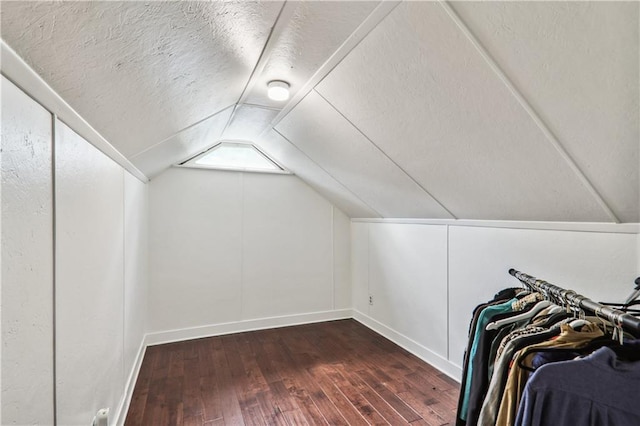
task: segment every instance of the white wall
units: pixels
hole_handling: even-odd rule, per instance
[[[2,106],[2,155],[1,164],[2,186],[2,305],[1,312],[2,334],[2,414],[0,425],[53,424],[53,418],[53,240],[53,208],[51,170],[51,114],[37,104],[2,76],[1,86]]]
[[[124,218],[123,169],[60,122],[56,126],[56,160],[55,164],[56,182],[56,361],[57,377],[56,390],[58,423],[67,425],[86,424],[100,408],[107,407],[114,412],[120,401],[124,388],[123,344],[124,292]]]
[[[189,329],[218,324],[234,323],[330,311],[350,307],[349,274],[349,219],[295,176],[173,168],[154,179],[150,185],[150,264],[149,327],[152,332]]]
[[[447,295],[446,281],[447,273],[447,230],[445,226],[432,226],[388,224],[384,226],[373,226],[369,231],[369,292],[373,297],[373,304],[369,306],[369,315],[384,324],[416,342],[429,342],[429,349],[439,356],[446,358],[447,347],[446,330],[440,319],[446,315]]]
[[[497,228],[488,223],[484,226],[458,226],[446,224],[368,223],[354,221],[352,225],[352,276],[355,317],[423,358],[453,377],[459,377],[472,310],[475,306],[490,298],[500,289],[520,283],[506,272],[512,267],[566,288],[570,288],[594,300],[624,300],[633,288],[633,281],[640,271],[639,233],[618,233],[609,225],[610,232],[602,232],[602,227],[582,225],[583,231]],[[368,305],[369,295],[373,296],[373,306]]]
[[[125,378],[128,384],[133,385],[138,367],[136,363],[141,361],[141,350],[144,350],[143,341],[146,330],[148,278],[148,186],[127,172],[124,172],[124,366]]]
[[[52,134],[53,115],[2,76],[2,225],[2,282],[4,295],[2,310],[2,424],[45,424],[88,425],[99,408],[110,408],[110,424],[115,424],[130,395],[142,354],[141,349],[146,330],[147,264],[147,186],[132,176],[61,122],[55,121],[55,138]],[[54,396],[57,412],[54,420]],[[55,334],[55,366],[54,361],[54,330]]]
[[[352,305],[351,274],[351,251],[350,218],[345,215],[342,211],[334,207],[333,210],[333,256],[334,260],[333,267],[334,295],[333,299],[334,303],[334,309],[343,309],[347,308],[351,309]]]
[[[122,406],[130,395],[142,355],[141,347],[146,329],[147,263],[147,187],[62,123],[56,122],[56,362],[57,376],[56,391],[58,424],[81,425],[89,423],[99,408],[110,408],[110,423],[115,425]]]

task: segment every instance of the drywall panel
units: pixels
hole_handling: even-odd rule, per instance
[[[381,217],[378,213],[373,210],[352,192],[311,159],[298,148],[279,134],[272,130],[258,140],[257,145],[266,153],[274,159],[282,164],[326,198],[350,217]]]
[[[519,281],[507,274],[508,268],[514,268],[568,289],[572,289],[596,301],[623,301],[632,290],[640,254],[637,250],[636,235],[588,232],[526,230],[451,226],[449,232],[449,317],[450,331],[449,340],[450,362],[461,367],[472,310],[479,304],[492,298],[498,290],[511,286],[519,286]]]
[[[276,126],[279,132],[324,169],[370,206],[384,217],[420,217],[447,218],[451,217],[435,200],[326,101],[313,90]]]
[[[452,2],[451,6],[458,14],[553,131],[576,162],[623,222],[640,222],[640,181],[638,165],[640,161],[640,112],[639,3],[634,2]]]
[[[150,216],[149,228],[150,272],[149,311],[149,332],[161,331],[237,321],[241,319],[242,211],[242,173],[180,168],[172,168],[151,181],[149,190]]]
[[[244,184],[242,251],[242,319],[250,319],[331,310],[333,305],[332,205],[295,176],[245,173]]]
[[[124,197],[123,169],[63,124],[56,121],[55,173],[56,179],[56,380],[57,424],[64,425],[90,424],[98,409],[109,408],[112,413],[116,413],[124,391],[123,349],[124,247],[123,225]]]
[[[147,177],[152,178],[161,173],[173,164],[187,159],[214,145],[219,139],[231,115],[233,108],[229,107],[155,145],[135,156],[131,160]]]
[[[447,14],[440,2],[402,2],[315,88],[319,93],[458,218],[567,221],[607,221],[611,220],[511,93]],[[313,142],[318,151],[337,140],[351,148],[358,138],[315,137],[311,125],[319,115],[325,128],[335,128],[338,124],[313,110],[303,117],[297,117],[298,125],[312,130],[292,137],[293,143]],[[410,212],[393,198],[381,200],[374,207],[385,216],[437,217],[432,210]],[[382,184],[390,185],[390,178],[382,170],[376,170]],[[366,189],[353,186],[351,190],[364,197]],[[379,182],[367,176],[366,183],[377,186]],[[349,177],[335,175],[342,182],[350,184]],[[326,160],[335,166],[341,164],[335,157]],[[387,213],[381,209],[395,207],[400,211]],[[350,159],[348,170],[354,170],[355,159]],[[301,104],[289,115],[294,117]],[[367,159],[359,155],[360,162],[366,163]]]
[[[271,121],[275,118],[279,111],[278,109],[267,108],[258,106],[242,104],[238,106],[229,125],[225,130],[221,139],[242,140],[253,142],[264,130],[268,128]]]
[[[53,250],[52,115],[5,78],[1,77],[2,134],[1,139],[1,191],[2,291],[1,328],[2,333],[1,386],[1,424],[53,424],[54,393],[53,374]]]
[[[352,303],[355,310],[368,315],[370,310],[369,299],[369,224],[365,223],[351,222],[351,273],[352,295]]]
[[[329,2],[320,1],[306,2],[295,2],[295,8],[287,23],[275,41],[264,68],[256,79],[256,83],[248,96],[247,101],[254,104],[276,106],[282,107],[282,103],[268,99],[266,91],[268,82],[274,80],[286,80],[290,85],[294,95],[315,73],[356,29],[373,10],[378,3],[377,1],[351,1]]]
[[[350,220],[345,214],[333,206],[333,275],[334,309],[344,309],[352,307],[351,283],[351,249]]]
[[[18,2],[2,4],[2,38],[74,108],[128,158],[238,100],[256,64],[282,5],[281,1],[265,2],[122,2]]]
[[[369,290],[373,300],[370,310],[369,316],[397,332],[420,344],[443,357],[447,358],[447,226],[383,224],[369,224]]]
[[[128,173],[124,173],[124,370],[126,378],[131,372],[133,367],[146,331],[148,285],[148,197],[147,186]]]

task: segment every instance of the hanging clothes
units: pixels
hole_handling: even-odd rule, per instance
[[[489,382],[489,371],[491,371],[489,364],[493,358],[492,353],[492,348],[497,349],[498,344],[495,342],[499,337],[502,331],[509,331],[527,324],[531,318],[521,318],[527,316],[532,308],[535,308],[542,297],[539,293],[532,293],[520,298],[511,300],[511,309],[505,312],[492,315],[490,319],[491,323],[500,323],[504,322],[503,328],[492,328],[487,324],[485,328],[478,330],[479,336],[476,349],[472,363],[469,365],[473,367],[471,372],[470,391],[468,395],[468,399],[466,419],[469,424],[476,424],[479,416]]]
[[[489,302],[479,305],[474,311],[469,330],[469,340],[463,364],[463,372],[456,425],[494,426],[566,424],[640,425],[640,404],[631,404],[620,400],[615,414],[605,413],[609,402],[607,398],[597,399],[598,385],[604,378],[598,375],[605,370],[610,381],[615,382],[619,389],[626,389],[626,394],[635,396],[640,388],[640,339],[630,346],[628,338],[617,350],[626,356],[625,361],[606,345],[613,345],[610,332],[622,333],[622,319],[619,311],[613,312],[616,328],[605,324],[600,307],[590,311],[597,316],[579,320],[575,318],[578,305],[562,301],[562,308],[546,300],[539,302],[543,297],[538,291],[512,292],[510,288]],[[554,410],[574,409],[567,400],[571,398],[570,386],[572,370],[564,377],[561,370],[553,370],[553,375],[547,372],[550,366],[561,366],[565,363],[575,362],[575,356],[586,356],[592,361],[571,367],[587,369],[580,374],[593,376],[590,392],[583,392],[585,401],[591,398],[594,406],[588,411],[586,402],[582,401],[586,414],[580,417],[563,418],[548,414]],[[570,301],[582,305],[583,297],[542,281],[544,294],[554,298],[570,296]],[[561,392],[565,398],[554,399],[558,406],[550,406],[548,399]],[[625,320],[636,332],[640,332],[640,326],[636,327],[637,320],[627,321],[628,315]],[[586,382],[577,382],[573,385],[584,387]],[[553,386],[554,379],[558,385],[557,389]],[[547,293],[550,288],[554,294]]]
[[[463,372],[458,403],[456,421],[456,426],[464,426],[466,423],[466,414],[462,420],[462,406],[466,389],[467,373],[469,367],[471,346],[472,346],[475,336],[476,327],[480,314],[486,307],[502,303],[515,297],[518,293],[522,293],[522,288],[506,288],[494,295],[493,299],[485,303],[478,305],[473,311],[468,333],[469,337],[467,347],[464,354],[463,361]]]
[[[535,345],[529,346],[517,352],[513,357],[511,368],[508,374],[508,378],[502,398],[500,407],[496,421],[496,426],[508,426],[514,424],[520,401],[523,390],[530,373],[521,367],[524,366],[530,368],[532,359],[535,354],[530,352],[536,349],[552,347],[557,348],[580,348],[595,339],[603,336],[603,332],[594,324],[588,323],[578,331],[565,324],[561,326],[561,332],[557,337]]]
[[[579,425],[615,426],[622,425],[640,425],[640,406],[638,398],[640,387],[640,361],[628,362],[620,361],[612,348],[602,347],[583,359],[550,363],[538,368],[528,381],[524,391],[515,422],[515,426]]]

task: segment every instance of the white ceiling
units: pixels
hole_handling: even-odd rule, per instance
[[[639,2],[409,2],[321,1],[156,2],[0,2],[2,38],[79,113],[150,178],[223,139],[251,140],[352,217],[393,217],[620,222],[640,222]],[[266,98],[266,83],[274,78],[291,82],[292,101],[279,104]]]

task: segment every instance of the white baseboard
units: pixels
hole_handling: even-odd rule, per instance
[[[353,318],[367,327],[390,340],[424,361],[428,363],[456,381],[460,382],[462,374],[461,368],[417,342],[390,328],[365,314],[354,309],[353,312]]]
[[[146,335],[145,341],[147,345],[151,346],[161,344],[200,338],[257,330],[290,326],[319,322],[352,318],[352,309],[343,309],[341,310],[335,310],[293,315],[247,320],[181,329],[150,333]]]
[[[124,425],[132,397],[133,393],[148,344],[145,336],[142,341],[132,368],[125,384],[124,393],[121,403],[117,411],[112,418],[116,419],[115,425],[120,426]]]

